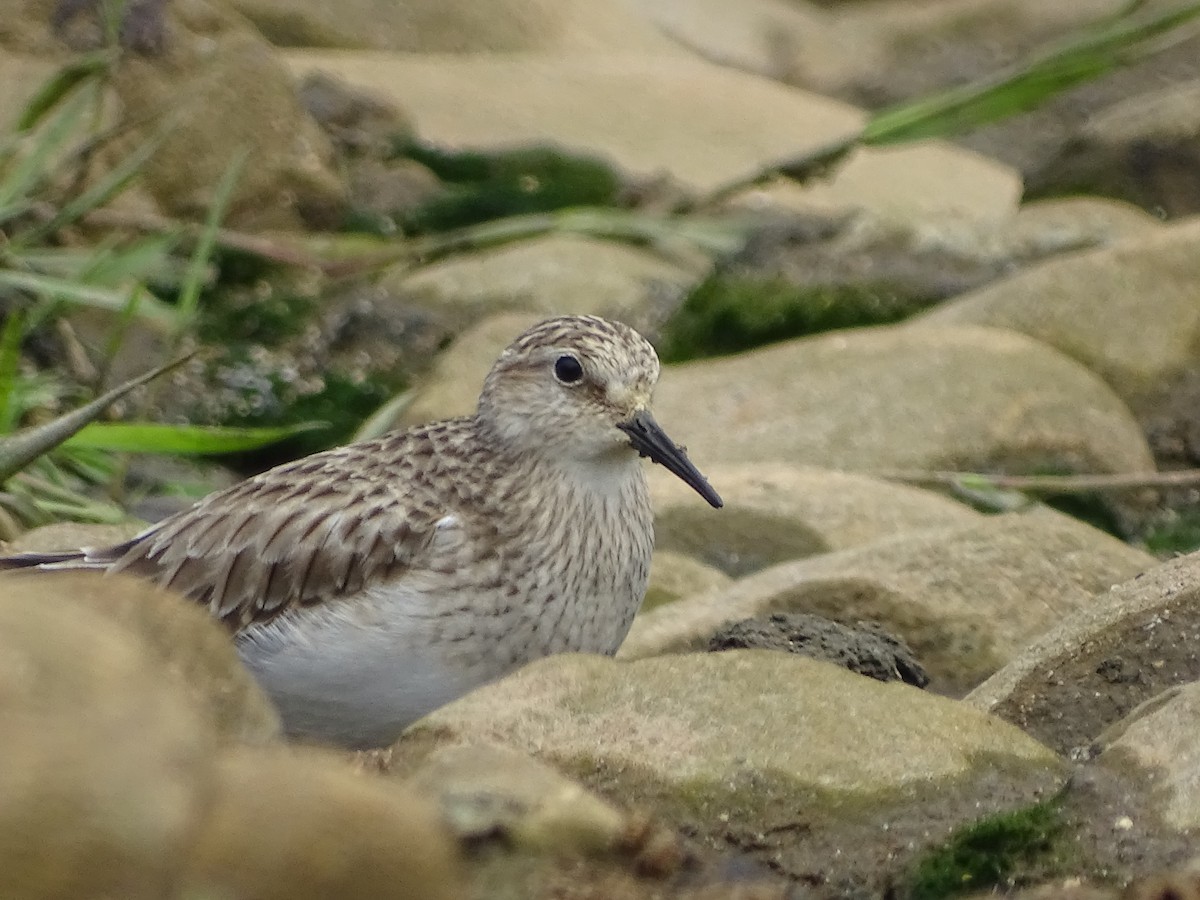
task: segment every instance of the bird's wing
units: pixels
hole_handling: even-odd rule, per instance
[[[206,498],[193,508],[161,522],[123,544],[101,551],[86,551],[82,564],[141,575],[178,591],[203,605],[236,632],[296,608],[353,594],[376,580],[394,577],[421,562],[449,511],[427,481],[417,483],[371,458],[370,452],[354,446],[311,457],[267,472]]]

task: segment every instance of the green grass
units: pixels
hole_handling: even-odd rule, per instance
[[[88,360],[101,372],[106,371],[133,322],[158,334],[175,350],[194,341],[200,297],[208,285],[216,233],[242,162],[235,158],[216,192],[210,213],[189,255],[183,255],[177,235],[114,236],[87,247],[59,242],[64,229],[78,229],[89,214],[105,206],[132,184],[172,124],[168,118],[154,135],[97,178],[81,178],[85,163],[101,139],[94,130],[110,54],[93,54],[63,68],[36,93],[10,133],[0,137],[0,299],[9,311],[0,330],[0,515],[5,531],[63,519],[106,522],[122,520],[125,512],[109,498],[123,474],[122,453],[131,452],[189,455],[243,453],[314,430],[313,422],[266,428],[210,428],[142,422],[113,423],[97,421],[117,399],[129,404],[134,390],[153,380],[169,366],[94,398],[95,389],[73,382],[61,366],[38,371],[23,353],[28,343],[55,339],[57,322],[76,307],[98,310],[110,317],[111,328],[101,359]]]

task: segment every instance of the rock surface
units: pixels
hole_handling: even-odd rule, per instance
[[[1077,192],[1118,197],[1169,218],[1193,215],[1200,211],[1200,181],[1195,174],[1200,158],[1200,117],[1196,112],[1200,94],[1200,78],[1171,82],[1121,98],[1093,112],[1076,130],[1054,158],[1047,160],[1043,169],[1031,175],[1040,191],[1058,193]]]
[[[1200,345],[1200,309],[1195,302],[1195,283],[1200,274],[1200,220],[1185,220],[1140,239],[1121,241],[1109,247],[1066,256],[1042,264],[957,299],[919,318],[917,323],[933,325],[988,325],[1019,331],[1055,347],[1097,372],[1126,399],[1135,399],[1163,381],[1198,365],[1196,347]]]
[[[0,579],[0,727],[5,751],[0,755],[0,894],[11,897],[67,897],[100,896],[151,898],[166,896],[176,862],[186,852],[191,822],[200,814],[207,785],[212,781],[208,762],[215,746],[213,735],[174,682],[162,679],[157,661],[136,638],[92,610],[13,590],[8,578]]]
[[[691,267],[668,261],[645,250],[608,241],[568,235],[553,235],[527,240],[433,264],[411,273],[403,268],[383,276],[381,287],[445,318],[458,330],[486,315],[509,310],[535,312],[545,317],[558,314],[595,314],[618,319],[644,329],[680,303],[684,294],[706,274],[708,259],[699,259]]]
[[[116,618],[98,602],[101,591],[77,574],[0,577],[0,727],[5,752],[0,753],[0,896],[16,898],[116,897],[127,898],[197,897],[316,898],[348,896],[386,900],[445,900],[459,896],[455,848],[431,805],[403,788],[356,774],[338,757],[276,746],[253,748],[233,744],[238,734],[218,734],[198,687],[214,692],[213,678],[190,658],[198,655],[170,613],[157,618],[135,600],[139,584],[117,576],[90,579],[108,590],[123,589],[125,608]],[[145,587],[145,603],[182,601]],[[95,600],[74,600],[42,586],[55,584]],[[175,639],[178,659],[150,643]],[[239,685],[232,684],[227,704],[238,698]],[[188,685],[182,676],[207,683]]]
[[[1081,471],[1148,471],[1153,467],[1145,441],[1127,408],[1096,375],[1048,346],[1000,328],[904,326],[850,330],[791,341],[728,358],[700,361],[667,368],[656,393],[655,414],[666,429],[694,448],[693,458],[702,469],[715,463],[786,461],[850,470],[1039,468],[1051,466]]]
[[[1101,762],[1117,765],[1132,763],[1148,771],[1155,785],[1163,817],[1169,825],[1183,831],[1200,828],[1200,747],[1196,740],[1196,725],[1200,718],[1200,680],[1168,689],[1140,706],[1102,735],[1099,742],[1104,746]]]
[[[384,50],[432,54],[500,53],[573,53],[602,51],[670,53],[675,48],[624,0],[597,5],[581,0],[499,0],[482,6],[469,0],[407,0],[403,3],[381,5],[370,0],[346,0],[335,7],[296,0],[234,0],[233,6],[254,22],[275,45]]]
[[[909,647],[877,626],[862,624],[851,626],[810,614],[790,613],[744,620],[722,629],[709,642],[709,651],[717,652],[739,649],[760,649],[787,652],[839,665],[855,673],[881,681],[897,680],[918,687],[925,687],[930,680]]]
[[[642,608],[644,610],[728,586],[733,580],[722,571],[681,553],[655,549],[651,563],[650,578]]]
[[[345,210],[346,189],[334,171],[330,142],[303,109],[288,73],[269,46],[236,14],[202,0],[176,0],[167,7],[172,18],[170,52],[163,58],[131,56],[116,69],[113,83],[128,129],[119,145],[128,154],[157,139],[160,143],[141,173],[141,184],[168,214],[203,219],[218,185],[240,153],[247,155],[231,195],[225,224],[245,229],[327,227],[337,224]],[[164,118],[174,126],[163,130]]]
[[[1145,701],[1172,686],[1200,680],[1200,662],[1195,651],[1200,634],[1200,556],[1195,553],[1155,567],[1103,593],[1031,643],[1017,657],[973,691],[964,702],[1004,718],[1063,753],[1085,757],[1101,732]]]
[[[695,492],[657,467],[649,470],[655,518],[656,548],[690,554],[730,574],[741,576],[779,562],[857,546],[923,529],[968,525],[982,520],[983,515],[962,504],[932,492],[852,473],[771,462],[746,465],[721,464],[705,467],[705,474],[718,490],[725,504],[718,516],[696,501]],[[676,437],[691,443],[693,438],[684,432]],[[704,445],[693,443],[698,455]]]
[[[1062,781],[1063,771],[1055,756],[1018,731],[951,701],[903,685],[880,683],[822,663],[769,651],[732,651],[728,653],[670,656],[624,664],[599,657],[566,655],[541,660],[502,681],[471,694],[416,723],[392,749],[393,759],[419,759],[436,748],[488,740],[526,751],[619,799],[652,805],[668,821],[684,822],[704,842],[744,827],[764,836],[757,852],[776,861],[779,872],[820,872],[830,888],[845,888],[860,879],[854,834],[877,833],[885,821],[894,825],[884,851],[905,855],[957,821],[978,816],[983,809],[1025,804]],[[901,831],[894,817],[899,804],[907,813],[923,809],[921,835]],[[797,827],[808,835],[782,854],[776,841]],[[970,796],[969,811],[957,803]]]
[[[271,702],[239,661],[229,634],[210,617],[208,612],[171,591],[161,589],[144,580],[124,575],[104,575],[94,572],[49,572],[24,574],[6,573],[0,580],[0,597],[68,610],[82,609],[92,612],[121,629],[140,644],[157,668],[156,679],[172,685],[219,740],[262,744],[281,736],[281,721]]]
[[[450,58],[294,51],[286,55],[297,76],[317,69],[396,99],[412,112],[425,138],[452,147],[492,147],[546,142],[605,156],[630,173],[643,176],[665,171],[695,191],[709,191],[751,174],[767,164],[846,138],[861,126],[863,115],[852,107],[683,55],[480,55]],[[867,208],[901,216],[955,214],[968,221],[1011,215],[1021,189],[1012,171],[934,141],[920,145],[859,152],[830,179],[799,189],[784,185],[769,192],[770,200],[792,208]]]
[[[1025,646],[1069,614],[1089,606],[1095,593],[1154,566],[1154,558],[1075,520],[1041,507],[1025,511],[986,518],[976,524],[921,532],[856,548],[774,566],[739,580],[726,589],[656,609],[638,617],[619,654],[625,659],[635,659],[705,647],[721,627],[739,620],[783,612],[808,612],[842,621],[876,622],[908,643],[931,677],[931,689],[953,694],[965,692],[1004,665]]]
[[[403,782],[414,790],[434,799],[461,842],[500,841],[525,851],[567,855],[610,853],[619,847],[626,829],[626,814],[545,764],[506,746],[491,744],[465,744],[446,747],[431,754]]]
[[[187,896],[250,897],[265,900],[322,900],[333,896],[378,900],[450,900],[461,896],[456,849],[430,801],[403,787],[354,773],[341,759],[314,752],[241,749],[223,756],[215,765],[216,786],[206,815],[195,831],[181,878]]]

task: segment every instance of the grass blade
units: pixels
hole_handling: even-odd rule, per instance
[[[179,321],[182,328],[194,321],[207,268],[216,240],[220,225],[227,211],[232,194],[248,156],[247,150],[241,150],[231,161],[215,190],[212,202],[209,207],[203,230],[190,258],[178,296]]]
[[[77,305],[117,312],[125,310],[130,302],[128,290],[113,289],[84,284],[74,280],[9,269],[0,269],[0,285],[27,291]],[[174,329],[178,319],[177,311],[143,291],[138,303],[137,312],[146,322]]]
[[[306,432],[327,427],[322,421],[277,427],[251,428],[168,425],[157,423],[91,423],[63,443],[66,449],[86,448],[113,451],[183,455],[211,455],[252,451]]]
[[[54,73],[35,93],[25,106],[15,124],[16,131],[24,132],[34,127],[74,89],[91,77],[108,69],[116,61],[116,54],[110,49],[103,49],[84,54],[66,64]]]
[[[156,368],[113,389],[86,404],[47,423],[23,430],[0,441],[0,481],[6,481],[27,465],[61,444],[102,414],[112,404],[137,388],[186,362],[192,355],[188,355]]]
[[[1067,44],[1055,46],[1003,74],[883,110],[872,118],[859,137],[862,143],[876,146],[958,134],[1040,105],[1051,96],[1141,58],[1156,49],[1153,42],[1200,16],[1200,3],[1191,3],[1145,20],[1128,15],[1105,20]]]
[[[16,400],[17,375],[20,358],[20,348],[25,329],[25,315],[18,310],[8,316],[0,333],[0,433],[6,434],[12,431],[19,412],[19,405]]]
[[[37,137],[33,147],[13,168],[0,183],[0,209],[8,208],[24,198],[52,166],[59,151],[75,132],[94,98],[94,90],[82,90],[65,102],[58,114]]]
[[[47,221],[21,234],[19,244],[36,244],[66,225],[76,221],[95,209],[104,205],[121,192],[139,175],[146,163],[159,147],[175,123],[175,118],[171,117],[138,147],[94,184],[68,201]]]

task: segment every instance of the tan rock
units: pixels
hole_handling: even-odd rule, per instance
[[[76,550],[83,547],[104,547],[129,539],[145,527],[143,523],[131,522],[115,524],[98,524],[67,522],[59,522],[31,529],[3,545],[3,551],[5,555],[26,552],[46,552]]]
[[[1049,36],[1065,34],[1112,13],[1107,0],[1083,0],[1077,3],[1046,3],[1041,0],[891,0],[884,2],[804,3],[781,0],[747,0],[734,4],[712,0],[639,0],[645,14],[686,47],[710,59],[826,93],[844,95],[896,81],[891,97],[911,97],[948,83],[954,73],[962,80],[973,62],[980,75],[998,68],[1001,49],[1014,44],[1027,46]],[[936,68],[955,63],[958,68],[950,73]]]
[[[233,6],[253,21],[268,38],[281,46],[309,46],[325,48],[372,49],[433,54],[548,51],[568,53],[591,52],[600,50],[670,52],[675,48],[623,0],[599,4],[578,0],[497,0],[483,5],[467,0],[417,0],[379,5],[368,0],[346,0],[334,6],[291,0],[234,0]]]
[[[655,415],[671,435],[688,445],[701,470],[719,463],[782,461],[850,470],[1042,468],[1052,466],[1081,471],[1150,471],[1154,466],[1142,432],[1125,406],[1096,375],[1048,346],[1003,329],[899,326],[841,331],[783,343],[736,356],[666,367],[656,394]]]
[[[619,654],[624,659],[635,659],[705,647],[714,633],[728,623],[778,612],[808,612],[847,622],[863,620],[877,623],[908,643],[931,677],[931,689],[954,694],[966,691],[1012,659],[1028,643],[1050,629],[1065,616],[1089,606],[1095,593],[1155,565],[1152,557],[1074,519],[1041,507],[984,519],[977,524],[931,530],[780,565],[741,579],[728,588],[639,615]]]
[[[1098,372],[1124,397],[1133,398],[1200,361],[1195,349],[1200,343],[1200,307],[1195,302],[1195,283],[1200,274],[1200,220],[1184,220],[1142,238],[1120,241],[1112,246],[1053,259],[964,296],[915,320],[918,325],[989,325],[1019,331],[1055,347]]]
[[[9,598],[90,616],[94,614],[119,629],[141,647],[155,680],[171,687],[221,741],[265,742],[277,738],[281,732],[280,720],[272,704],[237,657],[230,635],[208,615],[207,611],[179,595],[132,576],[70,571],[4,575],[0,580],[0,599]]]
[[[655,526],[656,548],[679,551],[701,559],[728,573],[742,575],[776,563],[855,546],[924,529],[972,524],[984,517],[968,507],[936,493],[857,474],[771,462],[740,465],[722,464],[706,467],[705,472],[726,503],[717,516],[697,501],[694,491],[659,468],[651,468],[652,497],[656,513]],[[685,435],[700,455],[705,448]]]
[[[380,285],[389,292],[412,300],[458,329],[478,320],[481,315],[509,310],[534,312],[544,317],[562,314],[594,314],[614,318],[643,329],[660,317],[662,307],[671,307],[671,297],[680,302],[684,294],[708,272],[709,260],[699,259],[689,266],[669,261],[645,250],[608,241],[569,235],[550,235],[447,259],[411,273],[405,266],[384,274]]]
[[[461,841],[499,838],[520,851],[569,855],[610,853],[618,848],[627,830],[627,814],[529,755],[494,743],[446,746],[433,752],[403,784],[437,801],[443,817]]]
[[[964,702],[1004,718],[1063,753],[1089,746],[1106,727],[1167,688],[1200,679],[1200,669],[1195,650],[1195,636],[1200,627],[1200,555],[1195,553],[1153,567],[1096,597],[1035,641],[966,697]]]
[[[1162,220],[1133,205],[1108,198],[1079,196],[1047,199],[1023,204],[1005,228],[1009,255],[1029,258],[1096,246],[1105,246],[1124,240],[1150,237],[1162,228]]]
[[[1200,81],[1195,70],[1173,70],[1174,77],[1160,84],[1150,80],[1139,90],[1124,90],[1075,129],[1056,156],[1046,160],[1040,170],[1031,174],[1040,192],[1057,193],[1068,191],[1115,196],[1172,218],[1200,213],[1200,182],[1195,173],[1200,160],[1200,117],[1197,113],[1197,103],[1200,99]]]
[[[728,575],[689,556],[656,547],[651,563],[649,583],[642,609],[646,610],[726,586],[733,581]]]
[[[864,33],[839,33],[837,11],[814,3],[789,2],[785,0],[743,0],[735,5],[715,0],[639,0],[645,15],[682,46],[710,60],[789,83],[828,93],[868,65],[871,58],[879,58],[881,48],[875,38],[857,39]]]
[[[0,756],[0,895],[32,899],[76,897],[160,898],[169,894],[173,868],[184,851],[208,781],[213,741],[201,718],[171,680],[162,678],[158,661],[132,636],[90,609],[10,589],[10,581],[0,578],[0,728],[4,749]]]
[[[347,190],[332,169],[332,147],[302,107],[287,71],[277,60],[271,48],[235,13],[202,0],[179,0],[166,6],[170,16],[170,47],[165,57],[124,56],[112,82],[129,130],[122,146],[127,153],[160,136],[162,142],[142,171],[141,182],[166,213],[201,218],[214,198],[215,190],[238,154],[248,153],[229,202],[226,223],[242,229],[295,228],[304,225],[330,225],[341,219]],[[164,131],[164,120],[174,126]]]
[[[1025,803],[1061,782],[1064,772],[1055,756],[1016,729],[950,701],[907,686],[880,683],[829,665],[775,652],[737,651],[660,657],[624,664],[604,657],[565,655],[546,658],[439,710],[412,726],[392,751],[394,757],[421,756],[438,747],[494,741],[532,754],[620,802],[647,807],[666,821],[689,821],[702,841],[740,833],[763,835],[765,823],[793,821],[802,809],[805,845],[816,846],[826,883],[838,883],[855,854],[835,852],[853,834],[894,825],[899,814],[920,817],[923,829],[908,852],[938,837],[938,832],[1002,806]],[[951,796],[970,797],[969,803],[942,806]]]
[[[468,739],[488,738],[579,769],[588,760],[616,775],[620,766],[649,767],[662,785],[707,784],[706,791],[727,791],[729,777],[751,759],[757,772],[784,774],[793,787],[807,785],[866,796],[880,789],[962,776],[977,767],[980,750],[1057,770],[1055,755],[1017,730],[944,698],[894,682],[882,683],[821,662],[760,650],[733,650],[727,653],[682,654],[625,662],[585,654],[552,655],[438,710],[410,727],[402,741],[432,738],[438,744],[456,744]],[[777,726],[764,734],[763,721]]]
[[[400,417],[400,425],[410,425],[473,414],[487,373],[503,349],[525,330],[545,317],[537,314],[520,312],[487,316],[457,337],[450,347],[437,356],[433,367],[411,403],[405,408]]]
[[[425,138],[450,147],[491,147],[530,143],[551,143],[608,157],[625,170],[641,176],[666,172],[694,191],[707,192],[758,171],[765,165],[813,150],[856,133],[865,119],[861,111],[828,99],[683,55],[477,55],[438,59],[362,53],[340,54],[292,51],[286,57],[299,76],[317,69],[395,98],[412,112]],[[905,217],[956,215],[966,222],[1010,216],[1022,191],[1016,173],[987,159],[936,141],[915,145],[858,152],[830,178],[805,187],[756,192],[751,199],[807,209],[865,209]]]
[[[1122,766],[1132,761],[1147,772],[1155,787],[1154,794],[1159,813],[1167,824],[1182,831],[1200,828],[1200,746],[1196,739],[1196,726],[1200,718],[1200,680],[1170,688],[1142,704],[1100,736],[1098,743],[1104,748],[1100,760]]]
[[[184,896],[251,897],[261,900],[321,900],[332,897],[351,897],[363,900],[444,900],[460,897],[455,846],[432,804],[399,785],[353,772],[342,759],[313,751],[267,751],[244,748],[225,754],[216,764],[216,786],[207,813],[194,834],[180,879]]]

